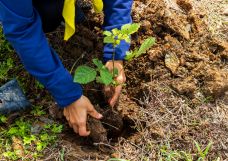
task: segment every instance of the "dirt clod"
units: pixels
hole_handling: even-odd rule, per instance
[[[106,130],[103,126],[101,122],[101,121],[98,120],[91,117],[89,117],[88,120],[88,128],[91,133],[90,136],[92,138],[93,142],[98,143],[108,143],[107,135],[107,131]]]
[[[177,4],[184,10],[187,12],[190,12],[188,11],[192,10],[192,7],[193,9],[191,2],[190,4],[190,0],[177,0]]]
[[[177,70],[177,68],[178,68],[180,64],[180,60],[178,58],[175,53],[167,53],[165,56],[165,66],[169,69],[170,69],[173,74],[175,74]]]
[[[173,82],[172,86],[174,89],[175,90],[180,94],[190,96],[188,97],[193,98],[195,93],[197,90],[197,88],[196,83],[192,77],[188,77],[182,81],[177,81]]]
[[[216,69],[209,69],[205,72],[207,72],[207,76],[205,77],[205,81],[204,90],[205,94],[211,96],[211,95],[217,98],[224,95],[227,90],[228,92],[228,70],[222,70],[218,69],[214,68]]]

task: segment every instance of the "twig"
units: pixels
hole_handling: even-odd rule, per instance
[[[120,130],[120,129],[112,125],[101,121],[101,123],[102,123],[109,126],[114,128],[118,130]]]
[[[73,65],[70,71],[71,75],[74,68],[80,59],[81,59],[85,56],[85,52],[83,53],[82,53],[81,57],[78,58]]]

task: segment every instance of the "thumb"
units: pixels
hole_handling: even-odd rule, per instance
[[[97,119],[101,119],[103,117],[102,114],[98,113],[92,105],[91,105],[89,109],[92,109],[88,111],[88,114],[93,117]]]

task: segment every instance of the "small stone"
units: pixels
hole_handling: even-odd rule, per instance
[[[151,23],[149,21],[145,20],[143,22],[142,20],[141,26],[144,30],[148,31],[151,30]]]
[[[110,157],[115,158],[120,158],[120,157],[119,153],[114,153],[110,155],[112,156]]]
[[[44,117],[41,117],[38,119],[46,124],[53,124],[54,122],[54,121],[48,118]]]
[[[38,124],[35,124],[35,125],[31,127],[31,133],[34,135],[40,134],[40,133],[43,129],[44,128],[40,125]]]
[[[177,70],[177,69],[180,65],[180,61],[176,54],[172,52],[165,55],[165,66],[169,69],[170,69],[173,74],[175,74]]]

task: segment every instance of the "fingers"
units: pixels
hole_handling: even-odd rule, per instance
[[[116,87],[113,87],[107,86],[104,88],[104,92],[107,99],[111,107],[114,107],[116,103],[117,102],[120,95],[121,94],[122,86],[121,84],[125,82],[126,80],[125,76],[124,75],[124,74],[121,75],[116,78],[116,80],[118,83],[122,83]]]
[[[77,125],[74,125],[73,127],[72,126],[69,122],[69,124],[71,127],[72,128],[73,128],[74,132],[77,134],[78,133],[78,129]]]
[[[76,123],[78,126],[78,132],[80,136],[88,136],[90,134],[89,130],[88,132],[86,127],[87,117],[87,113],[81,113],[80,117],[78,118]]]
[[[110,86],[105,86],[104,89],[105,98],[108,99],[110,99],[113,95],[113,91]]]
[[[66,109],[65,110],[64,108],[63,113],[66,118],[67,113],[66,115]]]
[[[73,128],[73,127],[70,121],[68,121],[69,126],[72,128]]]
[[[120,84],[119,87],[118,85],[115,89],[115,92],[109,103],[111,107],[114,107],[121,93],[122,87]]]
[[[86,122],[81,123],[79,124],[79,128],[78,131],[80,136],[88,136],[90,133],[90,131],[87,131],[86,126]]]
[[[66,118],[69,124],[69,126],[73,128],[74,132],[79,134],[81,136],[86,136],[90,135],[90,131],[87,131],[86,124],[87,120],[87,116],[88,114],[97,119],[101,119],[103,116],[95,110],[94,106],[93,106],[88,98],[84,96],[83,96],[78,100],[77,100],[72,104],[68,106],[64,109],[64,115]]]
[[[126,77],[123,70],[122,72],[121,70],[121,73],[116,79],[117,82],[121,84],[125,83],[126,81]]]
[[[64,109],[63,114],[68,122],[69,125],[72,129],[72,125],[70,121],[69,115],[66,109]]]
[[[87,136],[91,133],[88,131],[87,132],[86,125],[86,116],[82,117],[80,117],[74,121],[71,120],[72,122],[69,121],[69,126],[73,128],[74,132],[79,134],[81,136]]]
[[[101,119],[103,116],[99,113],[97,112],[93,106],[94,105],[90,105],[88,112],[89,115],[97,119]]]

